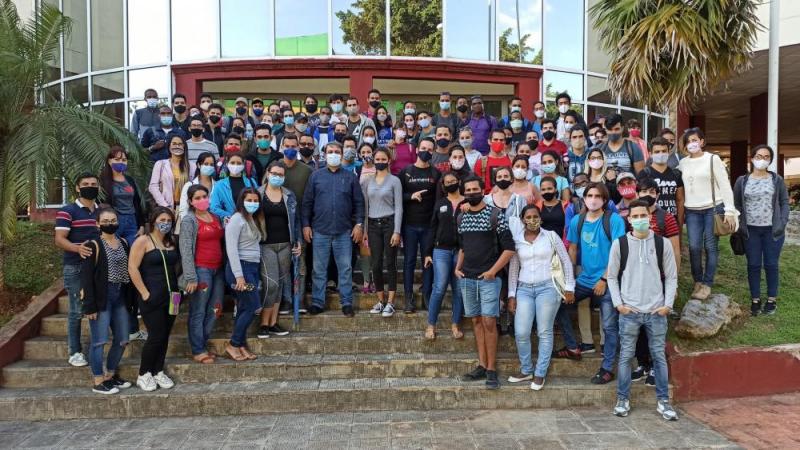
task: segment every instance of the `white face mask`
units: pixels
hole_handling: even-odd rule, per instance
[[[329,166],[333,167],[337,167],[341,165],[342,155],[337,153],[329,153],[327,154],[326,155],[326,162]]]
[[[770,161],[753,159],[752,162],[753,167],[757,169],[762,170],[767,169],[770,163]]]
[[[536,118],[540,119],[544,117],[545,115],[545,111],[543,110],[535,110],[534,113],[536,117]]]
[[[702,150],[700,143],[695,141],[696,142],[692,142],[688,143],[686,147],[688,152],[692,153],[696,153]]]
[[[569,109],[569,105],[565,104],[563,104],[558,106],[558,109],[561,114],[565,114]]]
[[[601,160],[590,160],[588,164],[593,169],[598,170],[602,168],[605,161]]]
[[[660,153],[658,154],[652,154],[652,159],[654,163],[659,164],[666,164],[668,161],[670,155],[667,153]]]
[[[237,175],[241,174],[245,167],[241,164],[232,164],[228,163],[227,166],[228,170],[231,175]]]
[[[370,144],[373,144],[375,141],[375,137],[370,136],[367,136],[363,137],[363,142]]]
[[[460,170],[464,165],[464,160],[462,159],[451,160],[453,159],[450,160],[450,165],[452,169],[456,170]]]
[[[521,168],[514,168],[512,171],[515,179],[525,179],[527,176],[527,172],[525,169]]]

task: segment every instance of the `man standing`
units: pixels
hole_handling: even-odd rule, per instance
[[[146,104],[146,108],[140,108],[135,111],[131,120],[130,130],[140,142],[146,129],[162,126],[161,125],[158,106],[159,102],[159,98],[155,89],[147,89],[144,93],[144,97]]]
[[[315,156],[317,145],[314,138],[308,135],[302,135],[299,139],[299,145],[300,161],[307,166],[313,171],[319,167],[319,163]],[[291,169],[287,169],[288,172]],[[301,197],[297,198],[301,200]]]
[[[561,140],[557,139],[555,121],[551,119],[545,119],[541,121],[542,139],[538,145],[538,149],[541,154],[549,150],[553,150],[563,157],[563,156],[567,154],[567,146]]]
[[[363,236],[364,200],[358,178],[353,172],[341,170],[342,146],[336,142],[325,145],[326,168],[316,171],[310,176],[302,202],[302,219],[304,240],[310,244],[313,238],[313,256],[314,266],[312,274],[313,280],[311,314],[319,314],[325,310],[325,292],[328,262],[332,252],[339,275],[338,287],[343,314],[348,317],[354,317],[351,261],[353,242],[360,242]]]
[[[451,141],[451,135],[450,130],[447,125],[442,124],[436,127],[434,139],[426,138],[420,141],[419,146],[423,146],[425,142],[429,142],[433,143],[435,138],[435,150],[429,148],[428,151],[433,150],[432,155],[431,164],[441,172],[443,172],[449,169],[449,149]]]
[[[511,115],[516,112],[520,112],[520,118],[523,122],[519,128],[524,130],[526,132],[530,130],[530,124],[528,120],[523,117],[522,110],[522,99],[518,97],[513,97],[509,103],[509,114],[501,119],[498,125],[503,128],[508,127],[514,128],[511,124]]]
[[[542,121],[544,120],[546,113],[546,108],[544,103],[540,101],[536,101],[533,106],[534,115],[534,119],[531,123],[531,131],[535,131],[540,139],[541,138],[542,130]]]
[[[174,115],[174,125],[188,133],[189,123],[190,125],[190,118],[187,109],[186,99],[185,94],[177,93],[174,94],[172,99]]]
[[[149,128],[145,130],[141,140],[142,146],[148,149],[151,161],[157,161],[169,158],[170,156],[166,141],[168,136],[172,133],[180,135],[185,139],[189,138],[183,130],[174,126],[174,119],[171,107],[167,105],[162,105],[159,110],[160,118],[159,116],[160,124],[158,127]]]
[[[606,119],[605,126],[608,138],[608,142],[600,147],[604,151],[607,166],[615,172],[614,176],[622,172],[640,173],[644,168],[644,158],[640,149],[634,142],[623,138],[624,129],[622,116],[618,114],[612,114]]]
[[[311,128],[316,128],[320,123],[320,115],[318,105],[318,101],[316,97],[312,95],[307,95],[304,101],[304,105],[308,119],[308,123]]]
[[[284,187],[292,191],[298,200],[302,203],[307,183],[313,171],[309,165],[299,161],[298,155],[299,151],[295,146],[295,141],[284,139],[283,158],[281,165],[285,170],[285,176]],[[307,256],[307,245],[302,243],[301,250],[299,271],[300,275],[300,281],[299,286],[305,291],[307,269],[306,260]],[[302,145],[307,144],[309,140],[313,149],[313,139],[309,135],[305,135],[300,138],[299,150],[303,150]],[[301,312],[305,312],[305,308],[301,304]],[[285,309],[281,306],[281,310]]]
[[[496,118],[485,114],[483,102],[481,96],[473,96],[470,101],[472,113],[468,125],[472,130],[473,134],[473,148],[479,151],[483,155],[489,154],[489,139],[490,135],[498,126]]]
[[[266,124],[258,124],[255,130],[255,149],[250,151],[246,156],[246,160],[251,161],[252,166],[255,170],[254,177],[259,185],[264,183],[263,177],[273,162],[282,158],[282,154],[272,148],[272,144],[271,127]],[[296,138],[294,143],[296,146]]]
[[[348,135],[355,136],[357,141],[361,141],[361,136],[362,130],[366,127],[370,127],[375,128],[374,121],[365,115],[360,113],[359,103],[357,97],[349,96],[346,102],[347,113],[348,117],[347,119]]]
[[[640,174],[653,179],[658,185],[658,206],[662,209],[675,216],[678,221],[679,228],[682,228],[684,221],[684,201],[685,197],[684,188],[681,172],[677,169],[670,166],[670,162],[674,154],[670,152],[670,143],[663,137],[657,137],[652,139],[650,144],[651,162]]]
[[[191,137],[187,142],[188,157],[191,165],[195,165],[198,156],[204,152],[209,152],[215,155],[218,153],[218,147],[212,142],[203,137],[204,127],[204,118],[200,115],[190,118],[188,131],[191,135]],[[192,175],[195,170],[191,170]]]
[[[265,113],[263,99],[256,97],[251,101],[252,109],[252,113],[253,113],[251,117],[253,121],[256,125],[261,123]]]
[[[463,96],[458,96],[456,100],[456,133],[454,133],[454,137],[465,127],[469,126],[470,116],[470,103],[469,99]]]
[[[567,177],[571,185],[574,178],[578,173],[583,173],[585,165],[585,160],[587,155],[586,148],[588,137],[586,131],[583,127],[578,126],[571,129],[568,135],[570,139],[570,147],[568,152],[567,173]]]
[[[333,115],[331,119],[331,125],[334,125],[338,123],[347,123],[348,116],[344,111],[345,102],[343,96],[339,94],[333,94],[329,96],[328,103],[332,110]]]
[[[314,139],[318,144],[319,149],[324,148],[327,143],[334,140],[334,131],[330,121],[332,114],[331,106],[324,106],[320,108],[320,112],[317,116],[317,122],[314,126],[313,133],[312,135]],[[313,115],[309,117],[309,124],[312,124]]]
[[[473,169],[474,174],[482,179],[486,194],[490,193],[493,187],[494,173],[499,167],[512,167],[512,162],[509,156],[504,152],[505,144],[505,134],[503,130],[497,129],[491,132],[491,136],[487,143],[490,147],[491,151],[488,155],[482,157],[477,160]],[[473,146],[475,146],[475,140],[473,140]]]
[[[486,380],[487,389],[499,389],[499,382],[496,367],[496,359],[498,335],[496,322],[499,315],[501,280],[495,275],[506,266],[515,252],[515,245],[504,214],[497,208],[487,205],[484,201],[484,189],[483,182],[479,177],[471,176],[463,181],[465,197],[469,205],[468,211],[457,216],[456,220],[458,233],[459,251],[455,272],[458,278],[464,304],[465,316],[472,319],[479,362],[478,367],[462,377],[466,381]]]
[[[366,116],[374,121],[376,113],[376,109],[381,106],[381,94],[379,90],[372,88],[368,93],[368,102],[369,106],[367,111]]]
[[[438,128],[440,126],[445,126],[449,128],[451,136],[456,136],[457,130],[459,129],[458,124],[458,117],[451,113],[451,97],[450,93],[445,91],[440,94],[439,99],[439,112],[433,119],[433,125]]]
[[[562,92],[556,96],[556,102],[559,113],[557,120],[557,140],[566,141],[567,137],[567,132],[569,131],[566,126],[566,120],[567,113],[571,108],[571,98],[567,92]],[[576,113],[576,123],[586,128],[586,124],[582,116]]]
[[[212,103],[208,108],[208,122],[205,130],[203,134],[204,138],[214,143],[217,147],[219,156],[223,156],[224,152],[224,133],[222,129],[222,120],[224,112],[224,106],[217,103]]]

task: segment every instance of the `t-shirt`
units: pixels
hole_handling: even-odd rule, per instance
[[[564,156],[567,152],[567,146],[562,142],[557,139],[553,139],[555,140],[548,146],[544,141],[540,141],[537,148],[540,153],[543,153],[549,150],[553,150],[557,152],[560,156]]]
[[[224,230],[215,216],[210,223],[204,222],[203,220],[197,219],[198,224],[195,255],[195,266],[210,269],[218,269],[222,266],[223,260],[222,247],[221,243],[224,236]]]
[[[612,242],[625,234],[625,224],[622,218],[616,213],[612,213],[609,219],[611,241],[607,238],[603,226],[603,217],[601,216],[592,223],[587,217],[584,223],[579,238],[577,229],[580,215],[575,215],[570,222],[567,240],[572,243],[577,243],[580,251],[580,260],[578,264],[583,268],[576,281],[584,287],[593,287],[606,271]]]
[[[389,143],[393,140],[393,133],[392,129],[388,127],[385,127],[378,130],[377,137],[377,147],[387,147]]]
[[[295,194],[298,204],[301,204],[307,183],[313,170],[308,164],[305,164],[298,160],[291,168],[287,166],[285,169],[285,175],[284,186]]]
[[[458,118],[455,113],[451,113],[448,117],[444,117],[439,114],[434,116],[432,122],[434,126],[438,127],[439,125],[443,125],[447,126],[450,130],[452,136],[456,136],[458,125]]]
[[[580,173],[583,173],[585,162],[589,152],[585,150],[580,156],[576,155],[571,149],[568,153],[567,172],[567,178],[571,185],[575,176]]]
[[[265,220],[265,227],[267,231],[266,244],[273,244],[290,242],[288,215],[284,199],[278,202],[273,202],[265,196],[262,203]]]
[[[565,177],[556,175],[555,177],[556,183],[556,190],[557,196],[561,201],[566,200],[561,198],[563,190],[569,188],[569,182]],[[541,180],[543,177],[542,175],[534,176],[532,182],[536,185],[537,189],[541,189]],[[547,176],[553,177],[553,175],[551,174]]]
[[[239,195],[245,186],[243,177],[229,177],[230,181],[230,185],[232,196],[234,203],[237,203]]]
[[[92,210],[82,205],[78,199],[75,202],[67,205],[57,212],[55,224],[55,230],[63,230],[68,232],[67,239],[72,243],[82,243],[86,241],[99,238],[100,235],[96,220],[97,216],[97,206]],[[78,253],[64,251],[63,265],[80,265],[82,260]]]
[[[208,152],[216,157],[219,153],[216,144],[206,139],[199,142],[195,142],[191,140],[187,140],[188,157],[191,165],[196,165],[196,161],[199,155],[204,152]]]
[[[540,215],[542,221],[541,228],[547,230],[555,232],[559,237],[563,236],[565,224],[565,213],[563,205],[560,202],[552,206],[547,206],[542,203]]]
[[[508,250],[515,251],[515,245],[504,214],[497,214],[496,230],[492,222],[492,212],[493,208],[488,205],[479,211],[475,212],[470,211],[463,213],[458,229],[458,236],[459,248],[465,253],[461,270],[467,278],[476,278],[491,268],[496,262],[502,252]]]
[[[677,198],[677,190],[684,186],[681,173],[676,169],[669,168],[663,173],[658,171],[650,165],[641,172],[656,181],[659,187],[659,196],[657,202],[658,206],[673,215],[677,215],[678,211]]]
[[[775,184],[772,177],[757,179],[751,176],[746,181],[744,192],[744,209],[748,226],[773,226],[773,199],[775,191]]]
[[[449,154],[448,152],[442,153],[437,152],[439,151],[436,151],[432,152],[432,157],[430,161],[430,165],[437,166],[443,163],[448,162],[449,162]]]
[[[433,208],[436,198],[436,189],[441,176],[440,172],[431,166],[424,168],[420,168],[412,164],[406,167],[398,176],[400,180],[403,192],[403,220],[404,224],[419,226],[429,226],[433,212]],[[411,199],[412,193],[424,190],[421,202]]]
[[[627,172],[633,172],[633,163],[643,161],[644,159],[640,147],[633,142],[625,139],[622,146],[616,151],[612,151],[607,143],[601,146],[600,148],[604,153],[606,161],[608,167],[614,167],[616,164],[618,174],[624,171]],[[630,160],[632,155],[633,161]]]
[[[135,195],[134,188],[126,181],[114,181],[112,186],[113,192],[113,206],[118,214],[129,215],[133,215],[136,213],[134,205],[134,197]],[[180,189],[178,191],[180,194]]]
[[[478,159],[475,164],[474,169],[475,174],[484,179],[485,195],[492,191],[494,184],[495,173],[499,167],[512,167],[512,161],[506,154],[500,157],[496,157],[491,154],[486,157]],[[483,168],[484,160],[487,167]]]

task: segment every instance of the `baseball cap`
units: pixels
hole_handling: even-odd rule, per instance
[[[238,97],[235,102],[236,103],[242,102],[246,104],[248,103],[247,99],[244,97]]]
[[[622,172],[617,176],[616,181],[618,185],[622,180],[627,179],[632,179],[636,182],[636,177],[630,172]]]

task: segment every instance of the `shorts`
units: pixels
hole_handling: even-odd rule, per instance
[[[459,280],[459,286],[461,290],[465,313],[465,317],[499,317],[500,303],[499,298],[502,282],[498,277],[490,281],[470,278],[463,278]]]

